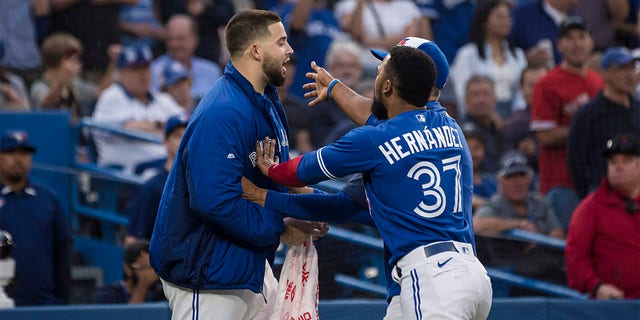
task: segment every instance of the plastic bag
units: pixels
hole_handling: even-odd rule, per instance
[[[280,274],[277,299],[270,320],[319,320],[318,311],[318,255],[314,244],[311,237],[301,246],[288,246],[284,263]]]

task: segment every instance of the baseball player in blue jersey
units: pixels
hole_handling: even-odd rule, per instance
[[[298,218],[311,219],[322,217],[331,222],[342,222],[357,213],[353,220],[375,227],[369,215],[367,202],[361,175],[357,173],[345,186],[340,193],[331,194],[309,189],[312,194],[297,195],[269,192],[269,201],[265,201],[267,196],[267,191],[243,180],[244,196],[248,199],[255,201],[268,208],[283,212],[295,212]],[[445,110],[437,101],[440,95],[440,91],[445,85],[450,70],[445,56],[434,42],[416,37],[407,37],[396,45],[418,48],[431,57],[435,64],[437,73],[435,84],[427,105],[427,110],[445,114]],[[385,264],[387,279],[387,299],[389,303],[384,320],[402,319],[399,300],[400,288],[390,277],[390,266]],[[472,160],[465,140],[460,129],[456,126],[464,148],[461,165],[463,190],[471,190],[473,182],[466,173],[472,171]],[[377,125],[381,121],[369,115],[371,102],[361,99],[357,101],[367,101],[359,105],[340,105],[348,115],[368,115],[364,124]],[[317,73],[313,76],[317,81],[317,86],[326,88],[333,79],[323,68],[316,68]],[[343,101],[345,97],[337,97],[344,95],[351,97],[358,95],[354,91],[333,89],[332,94],[334,99]],[[471,199],[465,191],[463,197],[463,206],[465,216],[471,221]],[[373,55],[382,60],[388,53],[376,50],[372,50]],[[327,212],[333,213],[332,217],[326,217]],[[390,255],[385,247],[385,258]],[[351,120],[363,122],[357,118]]]
[[[289,45],[284,27],[279,17],[272,12],[260,10],[247,10],[235,15],[226,26],[225,38],[232,60],[225,66],[225,72],[200,102],[190,120],[181,142],[162,195],[150,244],[150,263],[161,279],[172,313],[172,319],[266,319],[270,314],[278,285],[268,263],[280,241],[290,244],[298,244],[307,239],[308,235],[285,224],[281,214],[242,199],[240,180],[244,176],[263,188],[281,191],[285,190],[262,175],[256,166],[255,141],[266,136],[276,137],[280,147],[276,153],[285,160],[288,156],[287,121],[275,87],[283,83],[286,75],[286,65],[293,51]]]
[[[449,318],[462,319],[486,319],[491,305],[491,285],[483,266],[474,255],[470,215],[466,218],[462,203],[465,191],[471,197],[471,191],[462,188],[462,156],[465,152],[455,121],[444,114],[428,111],[424,108],[434,80],[433,62],[421,51],[405,46],[399,46],[392,49],[378,68],[375,96],[371,111],[379,119],[391,119],[376,126],[366,126],[355,129],[333,144],[279,165],[268,161],[276,141],[266,138],[265,155],[258,151],[258,164],[263,172],[279,183],[292,186],[300,186],[357,172],[362,172],[372,216],[391,254],[389,263],[394,266],[393,278],[401,285],[400,303],[403,319],[429,319]],[[316,94],[331,96],[332,84],[325,88],[316,87]],[[469,169],[465,174],[470,178],[472,173]]]

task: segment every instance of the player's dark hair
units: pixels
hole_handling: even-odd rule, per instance
[[[435,82],[436,74],[435,64],[429,56],[420,50],[406,46],[395,46],[390,52],[390,57],[385,68],[385,72],[392,83],[400,98],[417,107],[424,107],[428,101]]]
[[[484,1],[479,1],[473,15],[471,26],[469,33],[469,42],[470,42],[475,44],[479,55],[483,60],[486,59],[485,46],[485,40],[486,24],[490,14],[492,13],[495,8],[501,5],[506,5],[509,9],[509,3],[505,0],[488,0]],[[510,44],[508,44],[509,51],[515,58],[515,48]]]
[[[267,37],[271,35],[268,27],[274,23],[281,22],[281,18],[276,14],[270,11],[253,9],[238,13],[231,18],[227,24],[225,30],[225,38],[227,47],[232,57],[242,53],[250,43],[262,37]]]

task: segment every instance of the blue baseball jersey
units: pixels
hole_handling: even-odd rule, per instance
[[[472,172],[468,148],[456,122],[445,113],[428,110],[416,110],[402,113],[390,120],[382,122],[375,126],[366,126],[354,129],[335,143],[303,156],[297,168],[297,177],[309,185],[323,180],[332,179],[357,172],[362,173],[372,217],[392,255],[389,262],[392,266],[403,256],[417,247],[438,241],[454,240],[473,244],[473,233],[471,220]]]

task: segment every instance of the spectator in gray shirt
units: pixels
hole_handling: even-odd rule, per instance
[[[530,243],[492,237],[507,230],[514,229],[520,229],[557,238],[564,238],[564,232],[557,217],[545,198],[532,192],[530,188],[533,171],[526,163],[526,157],[520,152],[513,150],[508,150],[500,160],[501,168],[498,172],[498,192],[483,206],[478,209],[473,218],[473,222],[478,250],[478,257],[488,266],[505,268],[519,275],[560,284],[566,284],[564,273],[564,261],[562,251],[553,250]],[[515,296],[536,294],[526,290],[512,289],[510,295]]]
[[[529,190],[533,171],[527,164],[525,155],[517,151],[507,151],[501,159],[501,168],[498,174],[498,193],[491,198],[485,205],[479,208],[473,219],[474,229],[477,234],[495,235],[510,229],[521,229],[532,232],[539,233],[558,238],[564,238],[564,233],[552,208],[544,198]]]

